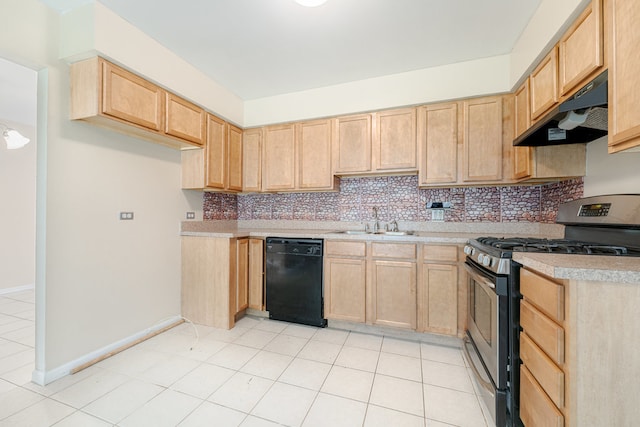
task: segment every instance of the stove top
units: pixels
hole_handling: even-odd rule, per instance
[[[493,248],[506,253],[502,255],[503,258],[508,256],[507,251],[520,252],[550,253],[593,255],[634,256],[640,256],[639,252],[626,246],[599,243],[569,239],[520,238],[507,238],[483,237],[475,240],[481,245]]]

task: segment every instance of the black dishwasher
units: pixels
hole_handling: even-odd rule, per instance
[[[275,237],[267,237],[266,242],[266,307],[270,319],[280,320],[321,327],[325,327],[327,323],[323,313],[323,239],[298,239]]]

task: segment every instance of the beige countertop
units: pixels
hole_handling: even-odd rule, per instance
[[[362,224],[335,222],[323,223],[283,221],[278,222],[260,221],[256,222],[242,221],[184,221],[181,227],[181,235],[186,236],[220,237],[224,238],[253,237],[263,238],[268,237],[319,238],[336,240],[383,241],[426,243],[439,243],[464,244],[470,239],[489,235],[504,236],[514,236],[531,235],[543,237],[554,237],[549,234],[539,234],[539,230],[526,225],[524,229],[520,226],[511,224],[506,225],[504,232],[494,229],[495,224],[426,224],[414,223],[400,223],[400,230],[416,230],[410,235],[362,234],[347,234],[338,232],[342,230],[359,230],[363,228]],[[550,232],[559,233],[554,227]],[[419,230],[420,225],[425,228]]]
[[[553,278],[560,279],[587,281],[612,282],[640,284],[640,257],[622,257],[587,255],[561,254],[519,253],[513,253],[513,259],[523,265]]]

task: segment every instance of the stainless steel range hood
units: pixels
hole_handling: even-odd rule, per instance
[[[605,71],[582,88],[571,98],[559,105],[537,122],[525,132],[513,141],[513,146],[542,146],[581,143],[586,143],[607,135],[608,119],[607,99],[608,93],[607,88],[608,72]]]

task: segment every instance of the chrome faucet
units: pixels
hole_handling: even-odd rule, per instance
[[[373,233],[378,233],[380,228],[378,218],[378,212],[377,207],[373,207]]]
[[[392,220],[388,225],[388,231],[394,232],[398,232],[399,230],[398,225],[396,220]]]

